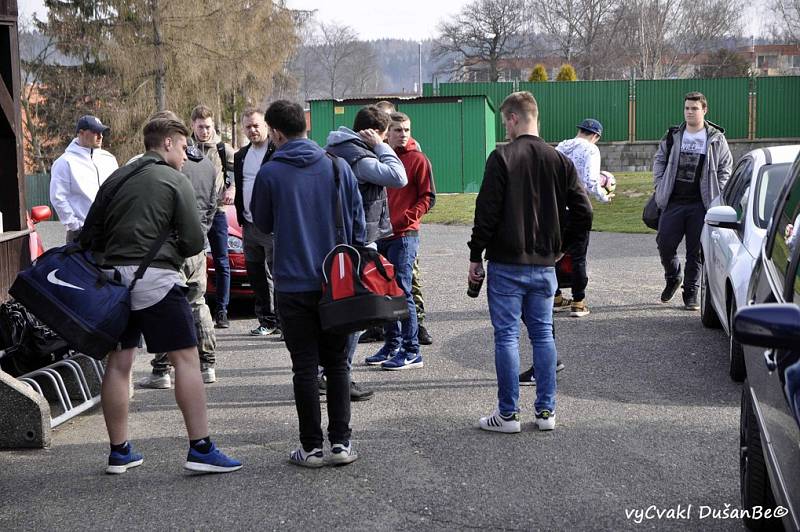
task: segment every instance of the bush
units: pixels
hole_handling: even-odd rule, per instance
[[[577,81],[577,75],[575,70],[573,66],[569,64],[563,64],[560,69],[557,76],[556,81]]]
[[[548,75],[546,70],[543,64],[536,64],[531,73],[528,79],[529,82],[542,82],[548,80]]]

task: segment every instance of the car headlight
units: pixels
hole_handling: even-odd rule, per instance
[[[243,253],[243,243],[242,239],[238,238],[239,237],[228,235],[228,246],[229,252],[239,253]]]

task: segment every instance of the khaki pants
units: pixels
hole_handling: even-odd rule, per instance
[[[214,366],[215,362],[216,337],[212,317],[204,298],[207,284],[206,269],[206,255],[204,251],[186,259],[180,271],[182,278],[188,288],[186,296],[191,307],[197,334],[199,355],[202,367]],[[164,373],[168,371],[170,365],[165,352],[155,355],[151,363],[154,373]]]

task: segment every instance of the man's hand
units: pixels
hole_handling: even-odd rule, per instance
[[[468,281],[472,282],[476,282],[480,281],[485,277],[485,273],[482,262],[470,262],[468,278]]]
[[[235,187],[231,186],[224,191],[223,198],[223,204],[228,205],[232,205],[234,202],[235,194],[236,190]]]
[[[369,146],[373,148],[378,145],[383,143],[383,139],[375,130],[371,129],[366,129],[358,132],[359,137]]]

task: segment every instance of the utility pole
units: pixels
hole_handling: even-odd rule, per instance
[[[420,40],[418,43],[418,65],[419,93],[421,97],[423,93],[422,68],[422,43]]]

